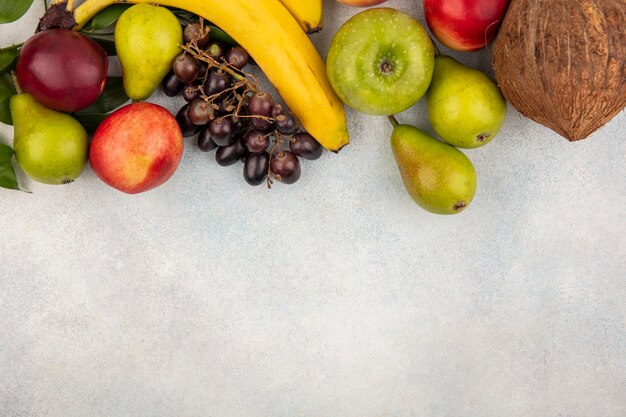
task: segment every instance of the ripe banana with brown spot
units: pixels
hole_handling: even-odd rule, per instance
[[[289,10],[292,15],[298,22],[304,31],[309,34],[317,32],[321,30],[323,25],[323,0],[280,0],[283,5]]]
[[[279,93],[287,105],[299,119],[303,127],[325,147],[332,151],[338,151],[349,142],[343,103],[336,94],[329,83],[324,62],[304,31],[279,0],[113,0],[87,0],[74,10],[74,18],[77,23],[76,29],[81,27],[100,11],[110,5],[120,3],[147,3],[183,9],[203,17],[225,31],[247,50]]]

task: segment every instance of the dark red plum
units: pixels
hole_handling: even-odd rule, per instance
[[[17,76],[22,88],[39,102],[50,108],[66,112],[73,112],[81,110],[91,105],[98,99],[104,88],[107,76],[108,59],[105,50],[97,43],[84,35],[70,30],[58,29],[51,29],[36,34],[27,40],[20,52],[17,65]]]

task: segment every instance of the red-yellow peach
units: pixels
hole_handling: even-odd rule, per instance
[[[183,153],[183,137],[176,119],[163,107],[151,103],[139,102],[123,107],[114,112],[101,123],[94,134],[90,149],[90,164],[97,176],[110,186],[126,193],[133,194],[147,191],[161,185],[170,178],[177,168]]]

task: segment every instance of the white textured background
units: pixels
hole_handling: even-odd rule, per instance
[[[473,204],[459,216],[439,217],[420,210],[405,193],[388,144],[391,129],[386,119],[348,113],[352,143],[337,156],[326,153],[320,161],[304,162],[302,179],[293,186],[249,187],[241,177],[241,165],[222,168],[188,140],[183,162],[169,183],[143,195],[129,196],[107,187],[89,170],[74,184],[58,187],[22,181],[34,194],[0,190],[0,417],[156,416],[163,417],[410,417],[622,417],[626,415],[626,118],[624,112],[587,140],[572,144],[511,110],[502,133],[484,148],[466,152],[478,168],[479,188]],[[325,56],[332,35],[355,10],[326,0],[326,29],[312,38]],[[38,0],[26,19],[0,28],[1,46],[27,39],[43,7]],[[454,55],[466,64],[489,71],[489,55],[485,52]],[[428,130],[423,101],[399,117]],[[421,1],[392,0],[387,3],[423,20]],[[0,140],[11,144],[12,131],[3,125]],[[153,99],[175,111],[177,105],[158,96]]]

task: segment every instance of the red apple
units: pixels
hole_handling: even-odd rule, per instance
[[[94,135],[90,148],[90,165],[99,178],[112,187],[130,194],[140,193],[157,187],[169,179],[175,171],[181,159],[183,150],[183,137],[176,119],[163,107],[151,103],[139,102],[120,108],[105,119],[99,126]]]
[[[429,27],[437,39],[446,46],[457,51],[474,51],[485,47],[495,36],[505,15],[509,0],[424,0],[424,14]]]
[[[386,1],[387,0],[336,0],[339,2],[350,6],[359,7],[365,7],[377,5],[382,3]]]

